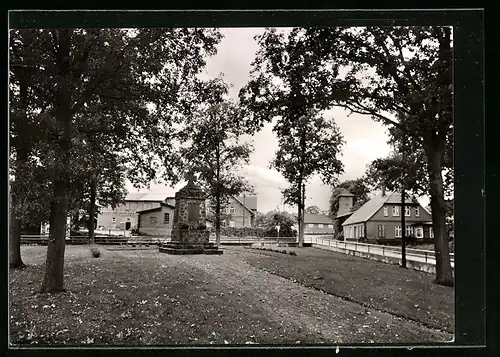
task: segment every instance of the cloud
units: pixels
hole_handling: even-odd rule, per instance
[[[283,177],[278,171],[264,167],[257,166],[253,165],[246,165],[242,170],[248,180],[252,183],[252,181],[260,184],[264,186],[276,187],[278,185],[286,185],[287,183]]]

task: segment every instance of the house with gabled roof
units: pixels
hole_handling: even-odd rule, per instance
[[[137,211],[138,218],[137,223],[137,229],[139,233],[156,236],[158,235],[169,236],[172,229],[174,212],[175,207],[173,204],[161,201],[158,207],[150,208]]]
[[[97,223],[98,229],[107,230],[129,230],[137,227],[138,219],[139,218],[138,213],[140,211],[157,208],[161,207],[161,203],[167,203],[173,206],[175,205],[175,201],[174,197],[170,197],[164,193],[129,193],[124,199],[123,203],[114,208],[110,207],[100,207]]]
[[[221,222],[221,227],[233,227],[237,228],[248,227],[255,227],[255,217],[257,210],[257,197],[253,196],[234,196],[230,198],[228,204],[224,208],[224,214],[225,218]]]
[[[333,234],[334,226],[334,222],[332,218],[327,215],[321,214],[314,214],[304,213],[304,234],[329,234],[329,235]]]
[[[107,230],[122,230],[139,229],[139,232],[155,235],[169,233],[171,229],[170,225],[173,218],[173,210],[175,206],[175,198],[164,193],[129,193],[122,204],[113,209],[112,207],[104,207],[100,209],[97,222],[98,229]],[[231,197],[228,204],[225,209],[227,219],[222,222],[222,226],[235,227],[254,227],[255,215],[257,211],[257,197],[253,196],[242,196],[240,197]]]
[[[353,212],[342,224],[344,237],[348,240],[357,240],[361,239],[376,240],[396,239],[402,237],[401,226],[401,214],[405,214],[406,237],[413,237],[417,239],[433,238],[432,223],[432,218],[429,212],[414,198],[407,196],[405,199],[405,212],[401,212],[401,194],[396,192],[387,194],[383,193],[374,197],[368,201],[357,210]]]

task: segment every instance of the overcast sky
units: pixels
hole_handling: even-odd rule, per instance
[[[367,165],[376,158],[387,156],[390,150],[387,140],[386,129],[379,123],[374,122],[370,117],[354,114],[348,117],[348,112],[340,108],[325,112],[325,117],[333,117],[338,125],[346,143],[343,148],[342,160],[345,172],[339,179],[341,181],[358,178],[364,174]],[[223,72],[225,81],[233,85],[230,94],[236,101],[239,90],[248,82],[251,65],[258,47],[253,37],[263,32],[262,28],[227,28],[221,30],[225,38],[219,43],[218,54],[207,61],[206,76],[211,77],[216,77]],[[280,188],[287,188],[287,183],[277,171],[267,168],[277,149],[277,140],[272,130],[273,124],[265,124],[263,129],[253,137],[255,150],[251,157],[250,165],[244,168],[245,175],[249,182],[254,185],[258,196],[258,211],[265,212],[281,207],[281,199]],[[314,177],[306,188],[306,206],[315,205],[324,210],[328,209],[330,193],[330,188],[322,184],[320,177]],[[185,184],[182,183],[172,188],[159,184],[151,185],[150,192],[172,194]],[[130,192],[138,192],[129,183],[127,187]],[[148,192],[144,188],[141,192]],[[289,206],[284,209],[291,210]]]

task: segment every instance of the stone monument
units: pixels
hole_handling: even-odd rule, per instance
[[[209,242],[210,231],[206,227],[206,195],[200,188],[195,185],[193,176],[190,176],[187,185],[180,189],[175,195],[175,205],[173,221],[173,227],[171,235],[171,242],[165,244],[159,248],[160,252],[172,254],[223,254],[214,244]]]

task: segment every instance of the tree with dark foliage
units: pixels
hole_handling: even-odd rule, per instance
[[[273,78],[283,78],[282,73],[291,63],[308,64],[294,75],[296,88],[300,88],[300,95],[295,98],[298,107],[313,107],[324,109],[340,106],[354,113],[367,115],[389,127],[391,136],[405,136],[423,151],[426,157],[427,190],[431,201],[436,261],[436,284],[453,286],[453,279],[446,233],[446,205],[444,194],[443,170],[453,130],[452,41],[452,31],[450,27],[430,26],[414,26],[416,27],[295,28],[287,35],[270,28],[259,38],[260,50],[255,62],[258,66],[264,59],[269,65],[260,69],[259,75],[248,87],[241,99],[253,101],[255,110],[267,112],[269,116],[274,117],[286,103],[279,94],[280,83],[273,82]],[[269,100],[254,100],[268,97]]]

